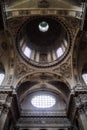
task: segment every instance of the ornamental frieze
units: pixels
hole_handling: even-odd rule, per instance
[[[45,6],[50,6],[48,2],[42,2],[47,0],[40,0],[42,1],[38,2],[38,6],[41,6],[40,10],[39,8],[29,9],[25,8],[25,10],[22,9],[18,10],[12,10],[6,11],[7,20],[17,17],[23,17],[27,16],[28,17],[32,15],[57,15],[59,17],[70,17],[70,13],[71,15],[71,17],[74,18],[74,17],[78,19],[78,18],[81,19],[81,13],[77,11],[71,10],[62,10],[55,8],[57,9],[53,8],[49,8]],[[42,8],[43,5],[45,9]],[[74,12],[74,16],[72,15]]]
[[[66,62],[59,66],[58,68],[54,69],[54,71],[58,74],[62,75],[64,77],[68,78],[72,78],[72,69],[71,62],[71,58],[69,57]]]
[[[21,61],[20,60],[17,56],[16,59],[16,65],[15,69],[16,67],[15,74],[17,78],[19,78],[23,76],[28,73],[34,72],[34,70],[25,64]]]

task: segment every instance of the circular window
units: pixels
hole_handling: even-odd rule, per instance
[[[24,59],[29,63],[35,66],[40,67],[46,67],[51,66],[56,64],[60,61],[65,57],[69,50],[70,43],[69,36],[68,32],[64,24],[59,21],[58,20],[57,18],[53,17],[47,17],[35,16],[37,17],[32,17],[24,23],[19,31],[18,35],[17,36],[17,40],[16,44],[19,52]]]
[[[44,21],[39,24],[39,29],[41,32],[45,32],[48,31],[49,27],[48,23]]]
[[[34,107],[41,108],[50,108],[54,106],[56,102],[56,100],[53,96],[49,95],[45,94],[47,95],[43,94],[45,95],[38,95],[34,96],[31,100],[31,102]]]

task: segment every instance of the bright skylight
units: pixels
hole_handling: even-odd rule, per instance
[[[0,85],[1,85],[3,80],[4,80],[5,75],[2,73],[0,73]]]
[[[34,107],[41,108],[50,108],[54,106],[56,102],[55,98],[53,96],[49,95],[37,95],[33,97],[31,101],[31,102]]]
[[[63,51],[61,47],[57,49],[56,54],[57,52],[57,57],[59,57],[63,55]]]
[[[48,31],[49,27],[48,23],[44,21],[39,24],[39,29],[41,32],[45,32]]]
[[[83,73],[85,74],[82,74],[82,77],[84,81],[86,84],[87,86],[87,73]]]
[[[31,49],[29,47],[25,47],[24,51],[25,57],[26,55],[29,59],[31,54]]]

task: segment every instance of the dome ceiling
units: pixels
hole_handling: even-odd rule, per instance
[[[67,40],[69,39],[67,39],[67,35],[66,31],[58,21],[54,19],[46,17],[39,17],[35,18],[29,21],[27,21],[27,25],[26,23],[20,32],[20,36],[22,40],[23,39],[25,43],[26,41],[27,46],[31,47],[29,48],[32,49],[36,49],[34,50],[44,52],[48,51],[52,51],[50,50],[58,48],[61,44],[64,38]],[[39,24],[40,26],[41,22],[45,22],[48,23],[49,27],[49,29],[45,32],[44,32],[39,29]],[[44,28],[46,28],[45,26]]]
[[[26,61],[31,62],[41,63],[41,66],[49,66],[49,63],[52,63],[52,65],[54,61],[58,62],[58,60],[66,55],[67,52],[69,48],[70,43],[69,36],[68,32],[64,24],[62,23],[57,19],[53,17],[47,16],[41,17],[43,16],[38,16],[36,17],[32,17],[28,20],[24,24],[19,31],[19,33],[17,37],[17,41],[16,44],[18,49],[20,53],[24,58]]]

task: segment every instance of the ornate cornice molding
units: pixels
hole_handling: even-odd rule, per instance
[[[81,12],[73,10],[67,10],[65,9],[61,10],[57,8],[44,8],[46,9],[42,8],[38,8],[34,9],[36,8],[32,9],[34,8],[26,9],[27,8],[23,9],[18,9],[14,10],[10,9],[11,10],[6,10],[5,14],[6,13],[7,20],[11,18],[20,17],[28,16],[28,17],[32,15],[56,15],[60,17],[71,17],[79,19],[81,19]],[[45,4],[44,6],[49,6],[49,4]],[[43,4],[42,2],[41,4]]]

